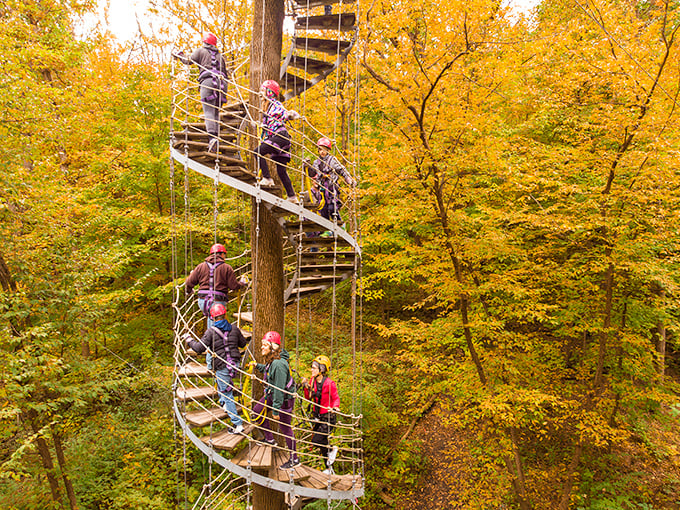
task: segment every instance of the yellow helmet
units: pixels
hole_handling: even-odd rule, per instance
[[[325,373],[331,370],[331,362],[329,358],[324,355],[320,355],[315,358],[314,359],[313,361],[319,364],[321,373]]]

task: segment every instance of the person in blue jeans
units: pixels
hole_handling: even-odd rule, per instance
[[[212,363],[217,383],[220,404],[228,415],[233,426],[229,433],[236,434],[243,432],[242,418],[238,415],[234,399],[232,382],[236,374],[236,370],[240,363],[241,355],[239,349],[245,347],[248,342],[238,327],[229,323],[226,319],[226,307],[220,303],[211,306],[210,314],[215,323],[206,330],[199,342],[187,337],[187,346],[199,354],[207,351],[212,352]]]

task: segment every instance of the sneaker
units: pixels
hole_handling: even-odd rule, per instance
[[[321,472],[324,474],[327,475],[333,475],[334,473],[333,469],[332,467],[329,467]]]
[[[263,441],[264,443],[272,446],[273,447],[277,447],[278,445],[275,439],[271,438],[273,439],[264,439]]]
[[[232,434],[240,434],[243,432],[244,428],[243,424],[240,424],[230,429],[229,433]]]
[[[299,201],[297,197],[295,196],[291,196],[287,198],[288,201],[294,204],[298,205],[299,203]]]
[[[213,153],[217,153],[218,149],[218,140],[214,138],[210,140],[210,141],[207,148],[207,151]]]
[[[274,187],[275,185],[275,183],[273,179],[271,178],[264,178],[260,180],[260,185],[266,187]]]
[[[330,468],[336,459],[338,451],[338,447],[334,445],[328,454],[327,466]]]
[[[300,462],[298,458],[291,458],[285,463],[278,467],[281,469],[290,469],[294,468],[299,465],[300,465]]]

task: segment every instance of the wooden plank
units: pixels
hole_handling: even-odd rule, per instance
[[[194,362],[189,362],[183,366],[178,369],[178,375],[185,377],[210,377],[213,375],[212,371],[208,369],[205,365]]]
[[[317,51],[331,55],[335,55],[343,51],[351,46],[351,41],[343,41],[313,38],[296,37],[293,41],[295,48],[301,50]]]
[[[344,31],[351,30],[355,28],[356,17],[355,13],[349,12],[350,13],[329,14],[301,17],[296,19],[295,29],[300,30],[337,30]]]
[[[327,5],[331,5],[336,4],[342,2],[342,4],[347,4],[356,2],[353,0],[296,0],[297,6],[304,8],[312,8]]]
[[[269,472],[269,478],[282,482],[290,482],[291,473],[295,483],[297,483],[308,478],[308,474],[303,465],[301,464],[292,469],[281,469],[280,466],[289,460],[289,454],[284,450],[278,450],[274,456],[274,462]]]
[[[331,486],[333,490],[343,491],[347,491],[353,489],[360,489],[362,486],[362,479],[360,475],[347,474],[345,475],[331,475]]]
[[[247,440],[249,431],[252,431],[252,426],[246,426],[244,429],[244,433],[238,434],[231,434],[227,428],[209,436],[204,436],[200,440],[209,445],[212,441],[212,445],[215,450],[226,451],[233,451],[242,441]]]
[[[281,80],[281,86],[287,89],[297,89],[306,90],[312,86],[311,82],[300,76],[287,72],[286,72]]]
[[[319,263],[319,264],[300,266],[298,269],[301,274],[332,274],[334,270],[336,273],[345,272],[351,272],[354,268],[354,264],[346,264],[338,263],[333,266],[333,264],[325,264]],[[325,259],[324,262],[328,262]]]
[[[309,74],[321,74],[333,70],[335,66],[334,63],[327,62],[322,60],[319,60],[301,55],[293,55],[290,60],[288,66],[299,69]]]
[[[217,391],[215,387],[209,386],[205,386],[203,387],[178,388],[176,392],[177,399],[184,402],[194,400],[202,400],[208,398],[213,398],[217,396]]]
[[[271,459],[272,461],[271,453],[268,457],[269,463],[268,465],[256,464],[254,461],[255,457],[259,456],[262,458],[260,454],[261,449],[267,449],[271,450],[271,446],[267,445],[261,445],[252,442],[231,460],[236,464],[243,467],[247,467],[249,459],[251,468],[267,469],[271,469]],[[265,457],[263,460],[267,460]]]
[[[252,312],[240,312],[240,315],[238,312],[233,314],[234,317],[238,319],[240,318],[241,321],[247,322],[252,324],[253,322],[253,317]]]
[[[185,420],[195,427],[203,427],[220,420],[227,418],[227,414],[222,407],[214,407],[209,409],[203,409],[195,411],[191,411],[185,414]]]

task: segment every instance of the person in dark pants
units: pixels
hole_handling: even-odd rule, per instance
[[[226,81],[227,73],[224,59],[216,47],[217,37],[211,33],[206,33],[203,39],[204,45],[193,52],[188,59],[182,51],[172,55],[186,65],[197,64],[200,69],[198,80],[200,87],[200,97],[205,119],[206,130],[209,136],[208,152],[217,152],[219,135],[219,113],[221,104],[225,101],[223,92],[226,88]]]
[[[278,175],[285,189],[289,202],[299,203],[287,172],[287,165],[291,158],[290,152],[291,140],[285,121],[299,119],[300,115],[294,110],[286,110],[278,98],[280,88],[277,82],[273,80],[265,80],[260,89],[260,94],[263,99],[262,132],[262,141],[257,150],[258,165],[263,177],[261,186],[274,186],[274,182],[271,176],[266,159],[268,157],[275,162]]]
[[[336,383],[327,376],[331,365],[330,359],[324,355],[318,355],[311,364],[311,376],[309,380],[305,379],[302,380],[305,398],[311,401],[312,415],[314,419],[312,443],[318,447],[321,455],[326,461],[327,468],[323,474],[333,474],[332,465],[337,454],[337,446],[329,452],[329,435],[336,420],[335,412],[339,410],[340,401]]]
[[[219,303],[213,305],[210,310],[210,314],[214,321],[213,325],[205,331],[200,341],[194,341],[189,334],[185,337],[187,346],[200,354],[207,351],[213,352],[212,363],[217,383],[220,404],[228,415],[233,426],[229,433],[236,434],[243,432],[242,418],[237,413],[233,392],[233,380],[236,374],[236,369],[240,363],[241,355],[239,349],[245,347],[248,342],[238,327],[229,323],[226,317],[226,307]]]
[[[264,374],[265,391],[263,397],[254,405],[253,410],[255,416],[262,416],[262,428],[266,442],[272,445],[276,444],[273,436],[271,423],[267,415],[267,409],[271,409],[272,419],[278,423],[279,432],[285,437],[288,450],[290,454],[289,460],[280,466],[281,469],[291,469],[300,464],[296,451],[296,443],[293,429],[291,425],[293,414],[295,391],[295,384],[290,372],[288,352],[281,347],[281,338],[278,332],[270,331],[263,336],[261,352],[265,360],[264,364],[251,362],[259,372]]]

